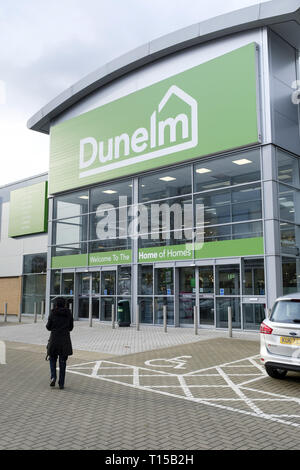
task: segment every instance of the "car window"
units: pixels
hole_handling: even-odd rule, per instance
[[[285,301],[279,301],[274,305],[270,320],[275,322],[286,323],[300,323],[300,300],[289,300]]]

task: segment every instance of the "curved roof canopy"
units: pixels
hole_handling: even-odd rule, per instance
[[[30,118],[27,124],[28,128],[44,133],[49,133],[51,120],[94,91],[127,73],[177,51],[231,34],[263,26],[269,26],[292,44],[295,48],[300,49],[300,0],[274,0],[266,3],[262,3],[238,10],[200,22],[161,37],[145,44],[107,63],[88,75],[60,94]]]

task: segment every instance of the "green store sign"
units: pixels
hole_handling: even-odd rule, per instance
[[[257,75],[256,44],[252,43],[135,92],[50,128],[50,144],[49,194],[52,194],[112,179],[227,150],[253,144],[259,142],[257,98]]]
[[[204,243],[198,246],[188,243],[188,244],[143,248],[138,250],[138,263],[153,263],[157,262],[201,259],[242,256],[260,255],[264,255],[263,237],[248,238]],[[60,268],[83,267],[94,266],[128,264],[132,262],[132,250],[118,250],[120,251],[105,252],[89,254],[62,256],[53,257],[51,267],[54,268]]]
[[[40,233],[47,232],[48,218],[47,182],[43,182],[15,190],[10,193],[9,218],[9,224],[8,237],[16,237]]]

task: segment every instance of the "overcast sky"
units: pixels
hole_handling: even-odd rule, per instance
[[[26,124],[28,119],[43,106],[62,91],[92,71],[109,61],[148,41],[183,27],[229,11],[262,2],[254,0],[97,0],[9,0],[0,0],[0,155],[1,161],[0,186],[47,171],[49,155],[49,137],[27,129]]]

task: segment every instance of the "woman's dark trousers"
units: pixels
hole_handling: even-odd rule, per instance
[[[59,380],[58,382],[59,386],[64,386],[65,378],[66,364],[68,357],[69,356],[59,356]],[[56,367],[58,356],[59,355],[53,355],[55,356],[50,356],[49,361],[50,363],[51,379],[54,379],[56,382],[57,376],[56,371]]]

